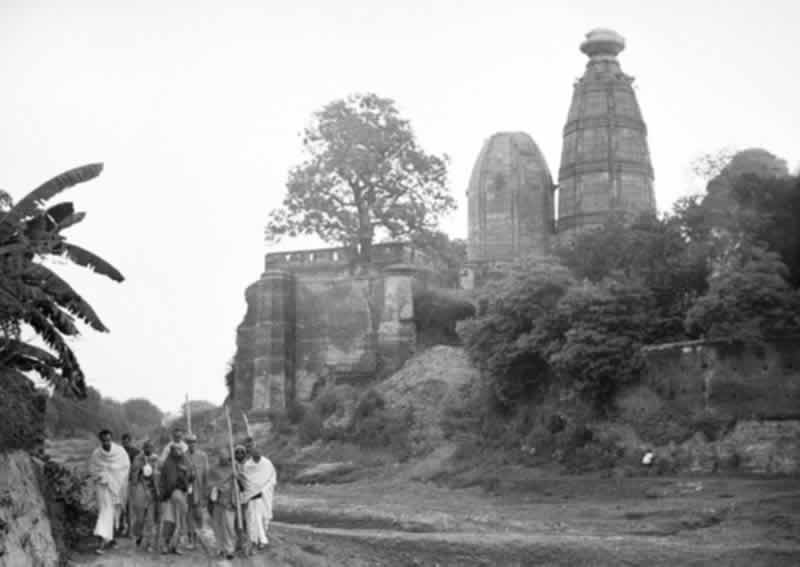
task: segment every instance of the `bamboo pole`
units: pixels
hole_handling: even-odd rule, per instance
[[[230,413],[228,406],[226,404],[225,409],[225,413],[227,422],[229,446],[232,470],[233,474],[233,487],[236,509],[237,528],[241,531],[243,528],[241,509],[240,495],[238,481],[236,474],[236,465],[234,448],[233,435]]]
[[[186,395],[186,400],[185,404],[186,412],[187,434],[192,434],[191,413],[191,408],[190,401],[188,393]]]

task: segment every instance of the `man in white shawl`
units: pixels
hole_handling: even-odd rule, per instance
[[[94,533],[102,539],[96,553],[100,554],[114,541],[114,531],[118,524],[122,510],[123,498],[127,485],[130,466],[130,461],[127,453],[123,447],[112,442],[112,432],[104,428],[98,435],[100,446],[95,449],[91,455],[88,470],[95,484],[98,515]]]
[[[245,508],[248,538],[251,544],[256,546],[259,550],[264,549],[269,543],[267,534],[272,515],[272,506],[275,486],[277,478],[275,468],[269,459],[260,455],[257,449],[253,448],[250,452],[250,457],[245,459],[243,454],[236,452],[241,464],[239,477],[243,488],[241,499],[242,504]]]

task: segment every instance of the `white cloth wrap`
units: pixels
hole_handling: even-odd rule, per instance
[[[273,502],[274,490],[277,479],[275,468],[269,459],[262,457],[256,462],[250,458],[241,469],[244,477],[244,490],[242,494],[242,502],[246,503],[247,525],[248,536],[251,542],[264,544],[268,543],[267,534],[269,523],[273,516]],[[253,498],[260,494],[260,498]]]
[[[117,514],[116,509],[122,506],[126,494],[130,462],[127,452],[119,445],[112,443],[109,451],[105,451],[102,447],[96,448],[90,457],[88,469],[96,484],[96,494],[98,510],[98,517],[94,533],[107,541],[113,539],[114,526]]]

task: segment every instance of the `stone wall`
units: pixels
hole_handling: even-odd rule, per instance
[[[800,418],[800,337],[771,340],[763,345],[748,345],[736,342],[718,341],[694,341],[647,347],[644,351],[647,367],[645,383],[662,397],[690,411],[711,411],[739,419],[777,419]]]
[[[0,567],[45,567],[57,565],[59,559],[39,481],[39,476],[31,457],[22,450],[8,453],[0,453]]]
[[[413,301],[413,287],[433,285],[433,278],[429,269],[432,264],[427,256],[405,244],[389,243],[374,246],[370,264],[359,263],[351,250],[339,248],[270,254],[265,257],[266,272],[246,290],[247,312],[238,330],[235,363],[234,396],[238,406],[247,411],[285,409],[292,401],[309,402],[324,385],[332,383],[361,383],[398,368],[413,354],[416,343]]]

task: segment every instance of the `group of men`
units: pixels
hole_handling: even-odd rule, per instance
[[[234,449],[235,463],[222,474],[210,468],[207,454],[197,447],[197,438],[176,427],[172,432],[172,439],[158,455],[151,441],[145,441],[140,449],[132,444],[129,434],[122,435],[122,445],[114,444],[111,430],[103,430],[98,435],[100,443],[90,458],[89,471],[95,483],[98,515],[94,532],[101,540],[97,552],[101,554],[115,543],[115,534],[131,535],[139,548],[181,555],[181,542],[185,539],[188,550],[201,543],[209,551],[208,547],[200,538],[206,510],[215,535],[217,553],[232,558],[235,554],[240,533],[244,536],[243,551],[248,553],[266,547],[269,542],[267,534],[271,517],[276,474],[272,463],[258,451],[251,437]]]

